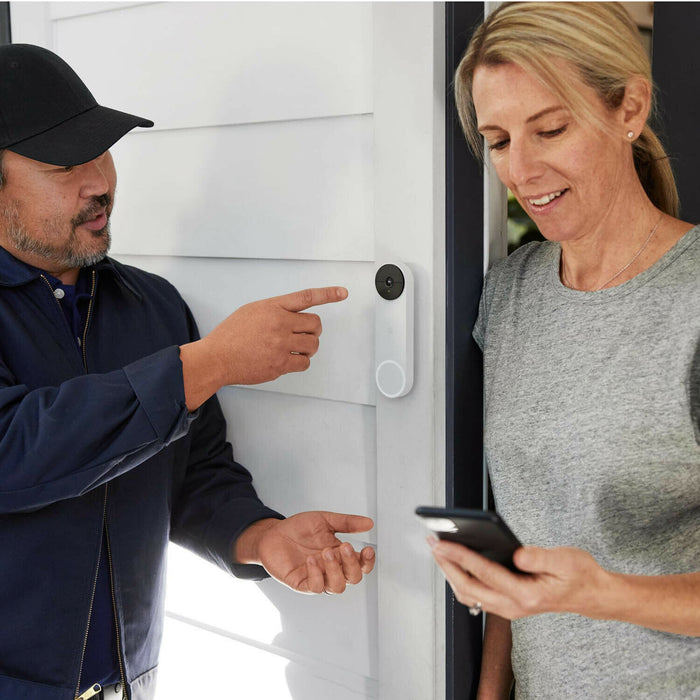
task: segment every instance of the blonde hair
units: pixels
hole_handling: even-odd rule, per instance
[[[471,149],[478,157],[483,158],[483,142],[477,127],[472,95],[472,83],[475,69],[482,65],[514,64],[536,76],[578,117],[601,128],[605,128],[585,99],[561,73],[558,61],[564,60],[575,69],[583,82],[596,91],[602,102],[611,110],[618,108],[624,98],[626,82],[634,75],[642,76],[653,87],[650,63],[636,26],[621,4],[614,2],[517,2],[500,5],[477,29],[455,73],[455,97],[460,120]],[[641,182],[652,203],[667,214],[678,216],[679,203],[675,180],[664,148],[647,121],[642,132],[633,144],[634,165]],[[655,109],[653,100],[650,116]]]

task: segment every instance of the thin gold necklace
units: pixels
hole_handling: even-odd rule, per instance
[[[603,284],[595,289],[591,290],[581,290],[573,286],[570,282],[562,264],[562,279],[566,286],[576,291],[592,291],[596,292],[601,290],[612,282],[630,267],[645,249],[651,240],[659,226],[664,215],[662,214],[645,241],[629,262],[611,277]]]

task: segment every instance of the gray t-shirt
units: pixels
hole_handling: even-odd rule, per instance
[[[575,546],[590,552],[603,567],[620,573],[652,575],[700,571],[700,447],[697,442],[700,386],[700,226],[691,230],[658,262],[625,284],[598,292],[579,292],[564,287],[559,279],[560,245],[552,242],[528,244],[494,266],[487,276],[474,336],[484,352],[485,406],[485,448],[497,509],[523,543],[546,547]],[[571,698],[700,699],[700,640],[613,621],[599,621],[572,614],[544,614],[512,622],[512,659],[518,698],[535,700]]]

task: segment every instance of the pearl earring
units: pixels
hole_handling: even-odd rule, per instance
[[[633,131],[629,131],[627,132],[627,136],[629,139],[633,139],[634,137],[634,133]]]

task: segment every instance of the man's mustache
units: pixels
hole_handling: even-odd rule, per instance
[[[72,221],[73,226],[76,227],[81,225],[95,218],[100,213],[102,209],[106,209],[109,217],[109,212],[112,202],[112,198],[109,193],[105,193],[102,195],[92,197],[90,202],[87,207],[80,212]]]

